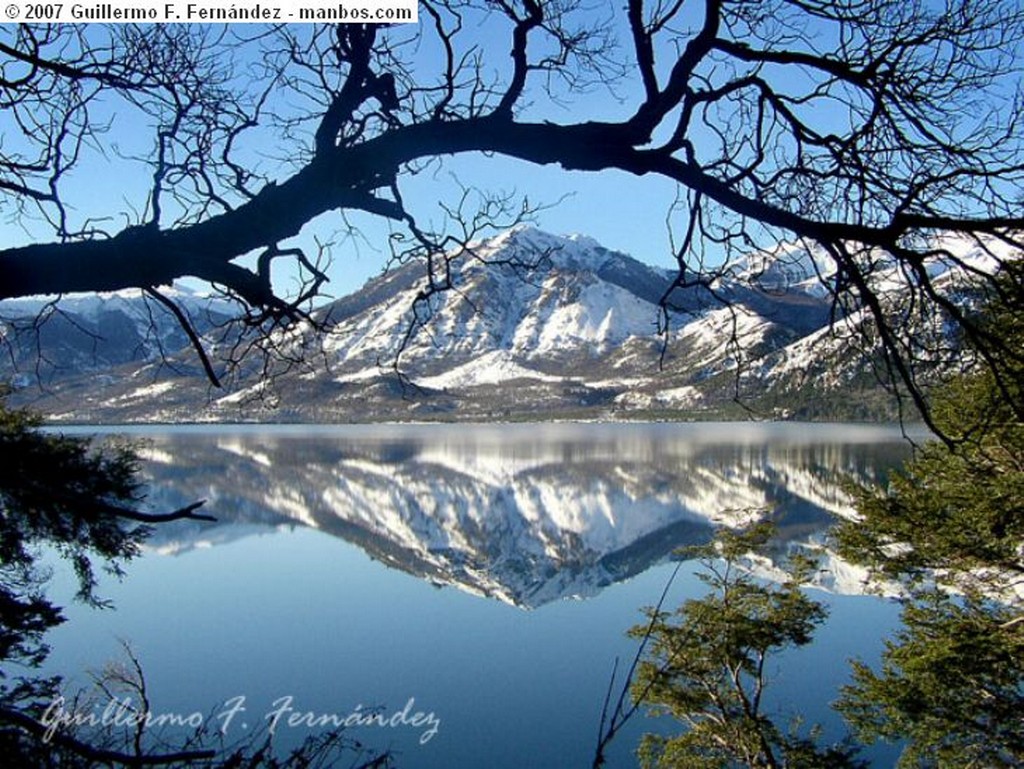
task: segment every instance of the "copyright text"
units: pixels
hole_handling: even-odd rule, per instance
[[[268,2],[190,2],[179,0],[175,2],[162,1],[126,3],[55,3],[21,2],[8,3],[3,9],[6,21],[14,22],[213,23],[310,22],[361,23],[414,23],[418,20],[416,0],[368,0],[345,2],[322,0],[303,0],[303,5],[296,5],[285,0],[272,0]]]

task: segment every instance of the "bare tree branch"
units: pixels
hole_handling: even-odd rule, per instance
[[[634,0],[603,15],[580,0],[431,0],[422,5],[430,23],[415,28],[366,25],[268,29],[244,35],[217,28],[15,27],[0,34],[0,103],[11,127],[0,150],[0,200],[48,225],[53,239],[0,248],[0,298],[165,285],[186,275],[208,281],[251,309],[248,328],[279,335],[289,323],[307,321],[326,279],[292,242],[318,216],[358,211],[382,218],[422,249],[445,244],[445,233],[427,233],[397,191],[403,179],[448,156],[497,154],[531,163],[596,173],[614,170],[675,181],[692,201],[684,249],[704,256],[680,262],[680,285],[712,285],[722,262],[785,241],[811,241],[835,259],[835,272],[823,276],[838,318],[867,309],[890,369],[918,409],[928,405],[915,357],[921,354],[893,323],[873,278],[882,263],[903,281],[914,313],[934,312],[964,330],[990,368],[1014,352],[971,327],[971,306],[943,294],[927,269],[949,234],[1007,246],[992,252],[995,273],[1019,255],[1024,225],[1024,96],[1020,87],[1024,10],[1015,2],[895,0],[649,2]],[[122,156],[147,168],[151,185],[127,212],[112,212],[103,222],[76,219],[67,188],[70,171],[102,155],[114,128],[97,117],[116,107],[132,111],[149,130],[149,148]],[[624,92],[629,114],[603,117],[600,109],[582,109],[566,123],[545,119],[545,110],[563,109],[593,86]],[[272,281],[269,262],[289,259],[302,270],[303,282],[291,297]],[[986,292],[1014,290],[1024,303],[1024,286],[998,287],[993,275],[952,258],[947,263]],[[279,154],[253,160],[257,137]],[[280,338],[259,346],[283,351]],[[498,38],[506,48],[487,61]],[[244,260],[260,252],[255,268]]]
[[[164,754],[138,755],[97,748],[58,731],[51,735],[53,743],[69,750],[77,756],[100,763],[134,767],[163,766],[192,761],[209,761],[217,755],[215,750],[182,751]],[[26,714],[12,708],[0,706],[0,719],[16,726],[41,739],[50,734],[50,728]]]

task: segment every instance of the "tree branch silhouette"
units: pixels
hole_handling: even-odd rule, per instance
[[[768,2],[630,3],[604,18],[579,0],[426,0],[421,6],[430,23],[411,28],[367,25],[268,29],[242,36],[226,29],[50,28],[18,27],[0,36],[0,102],[12,117],[12,142],[0,158],[0,196],[49,225],[55,238],[0,249],[0,298],[165,285],[183,276],[207,280],[250,309],[291,325],[320,296],[325,275],[314,269],[291,297],[275,285],[265,260],[249,266],[245,256],[262,251],[268,258],[310,262],[288,243],[320,216],[361,211],[414,238],[418,217],[397,190],[427,164],[455,155],[496,155],[574,171],[623,173],[671,180],[699,202],[701,225],[688,239],[702,241],[676,253],[681,280],[713,280],[702,259],[708,247],[725,260],[786,240],[812,241],[834,258],[836,275],[823,276],[842,316],[866,307],[891,377],[927,415],[925,390],[898,313],[876,307],[882,271],[900,282],[909,302],[977,338],[968,303],[941,293],[930,268],[941,261],[988,292],[1009,290],[1024,301],[1021,282],[997,288],[993,275],[1019,256],[1024,228],[1024,150],[1020,86],[1024,13],[1017,3],[774,0]],[[134,110],[153,130],[147,155],[153,181],[132,215],[111,211],[126,224],[111,231],[73,217],[67,175],[115,133],[92,114],[115,103]],[[626,117],[583,108],[568,122],[556,122],[554,112],[596,86],[625,94]],[[981,273],[941,244],[950,235],[974,240],[992,256],[993,269]],[[997,368],[1006,355],[1021,357],[990,337],[980,347],[981,362]],[[276,169],[254,161],[247,139],[279,152]],[[508,43],[505,61],[483,58],[494,38]]]

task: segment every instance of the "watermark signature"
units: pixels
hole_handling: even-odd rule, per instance
[[[308,710],[297,707],[295,696],[285,695],[262,707],[250,706],[245,694],[228,698],[212,717],[222,736],[235,729],[249,730],[255,717],[255,726],[264,727],[271,736],[283,729],[349,729],[364,728],[397,729],[405,728],[419,731],[418,743],[425,746],[439,733],[441,720],[434,712],[417,708],[415,698],[410,696],[401,710],[390,710],[379,707],[367,708],[360,704],[349,710],[333,712]],[[41,722],[46,728],[43,742],[49,742],[59,730],[84,727],[123,728],[186,727],[198,730],[207,723],[208,718],[198,711],[189,713],[157,713],[137,708],[130,697],[111,698],[100,711],[98,705],[85,709],[75,705],[69,706],[64,696],[57,696],[42,714]]]

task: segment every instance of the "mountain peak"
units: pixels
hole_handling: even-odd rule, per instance
[[[736,261],[731,267],[732,276],[736,280],[767,291],[796,291],[823,296],[828,293],[822,281],[827,281],[835,272],[835,264],[822,247],[804,242],[780,243],[776,248],[752,252]]]
[[[528,224],[519,224],[513,227],[481,240],[480,243],[495,248],[503,248],[513,246],[523,248],[546,249],[560,249],[568,247],[594,249],[602,249],[601,244],[593,238],[579,233],[565,234],[556,234]]]
[[[506,258],[518,259],[527,264],[534,264],[546,271],[551,269],[598,272],[614,257],[632,261],[628,256],[614,252],[604,247],[594,238],[580,234],[556,235],[530,225],[517,226],[474,244],[473,251],[484,261],[499,261]]]

